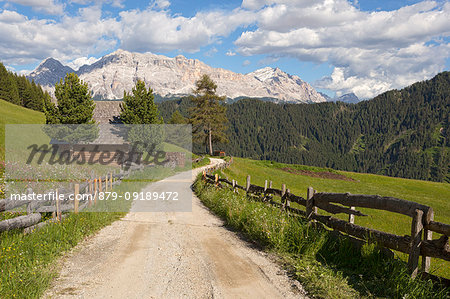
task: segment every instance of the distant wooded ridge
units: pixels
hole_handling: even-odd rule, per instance
[[[449,139],[450,103],[450,72],[444,72],[427,81],[419,82],[401,90],[388,91],[371,100],[352,105],[339,102],[335,103],[330,102],[314,104],[276,104],[262,101],[245,99],[227,105],[227,116],[230,121],[228,133],[230,142],[216,147],[230,155],[250,158],[334,168],[336,169],[442,182],[450,182],[449,170],[450,160]],[[188,116],[188,108],[192,105],[189,98],[158,103],[163,119],[168,120],[174,111],[179,110],[183,116]],[[196,144],[193,149],[197,152],[205,152],[204,146]]]

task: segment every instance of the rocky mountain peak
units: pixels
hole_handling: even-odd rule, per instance
[[[214,68],[196,59],[189,59],[181,55],[172,58],[151,53],[133,53],[119,49],[103,57],[92,64],[83,66],[76,72],[83,81],[87,82],[95,99],[122,99],[124,91],[130,92],[137,80],[143,80],[147,86],[152,88],[154,93],[163,97],[172,96],[182,96],[191,94],[195,87],[195,82],[204,74],[208,74],[218,85],[217,94],[232,99],[246,97],[272,99],[276,102],[308,103],[313,102],[324,102],[325,100],[314,88],[296,76],[290,75],[277,68],[266,67],[247,74],[241,74],[220,68]],[[55,67],[42,69],[39,76],[32,77],[38,83],[42,85],[53,86],[59,79],[64,77],[67,71],[74,72],[69,68],[64,66],[55,60]],[[38,67],[32,74],[40,71]]]
[[[55,85],[60,79],[65,77],[66,74],[74,72],[75,71],[71,68],[62,64],[57,60],[53,58],[47,58],[32,72],[30,73],[29,78],[42,85]],[[41,82],[46,82],[46,84],[39,83]]]

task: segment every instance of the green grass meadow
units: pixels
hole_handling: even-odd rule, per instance
[[[35,232],[26,235],[19,229],[0,233],[0,298],[40,298],[58,272],[56,262],[62,255],[88,236],[93,234],[102,228],[123,217],[131,205],[131,201],[117,200],[112,207],[103,202],[99,201],[97,205],[91,207],[79,214],[70,213],[61,223],[52,223]],[[37,112],[0,100],[0,197],[3,197],[3,167],[5,143],[5,124],[45,124],[45,117],[43,113]],[[161,169],[146,168],[141,172],[137,172],[122,181],[123,182],[112,190],[120,195],[126,192],[140,191],[143,187],[151,181],[155,181],[187,169],[159,168]],[[12,212],[0,212],[0,221],[25,214],[24,210]],[[164,151],[180,151],[179,147],[164,143]],[[99,173],[104,173],[105,167],[107,171],[111,171],[113,167],[100,166],[94,169]],[[198,167],[209,163],[209,159],[206,157],[192,167]],[[42,136],[30,136],[30,138],[37,138],[42,143]],[[49,215],[43,215],[45,219],[51,218],[50,212]],[[19,134],[27,134],[21,130]],[[190,162],[185,166],[190,168]]]
[[[411,279],[405,262],[399,259],[386,256],[375,244],[365,244],[360,248],[353,246],[348,239],[335,237],[331,231],[323,228],[310,225],[304,218],[291,216],[274,206],[247,198],[245,192],[233,193],[229,188],[221,189],[213,187],[199,179],[194,186],[195,192],[206,206],[223,219],[228,227],[241,232],[251,241],[264,250],[272,254],[287,269],[291,276],[299,280],[311,298],[449,298],[450,290],[430,281]]]
[[[260,161],[238,158],[234,158],[231,166],[223,172],[228,178],[238,180],[239,185],[245,185],[247,175],[250,174],[252,184],[264,186],[264,180],[273,181],[273,187],[281,189],[283,182],[292,193],[306,198],[307,187],[311,186],[319,192],[327,192],[378,195],[395,197],[424,204],[432,207],[435,214],[435,221],[450,224],[450,184],[398,178],[369,174],[346,172],[307,166],[283,164],[269,161]],[[411,218],[406,216],[381,210],[356,208],[369,217],[361,217],[355,216],[355,224],[401,235],[411,235]],[[326,171],[343,175],[355,181],[349,181],[314,177],[286,172],[281,169],[286,167],[293,169],[317,172]],[[432,259],[430,272],[439,276],[450,278],[450,263],[439,259]],[[405,260],[408,255],[401,253],[397,253],[399,257]],[[342,219],[347,219],[347,215],[336,215]],[[328,215],[323,211],[319,209],[320,214]],[[436,232],[432,238],[440,237]]]
[[[5,124],[41,124],[45,123],[45,116],[43,113],[39,112],[16,105],[3,100],[0,100],[0,156],[0,160],[4,160],[2,158],[4,155],[5,129]]]

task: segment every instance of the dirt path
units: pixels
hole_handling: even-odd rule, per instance
[[[304,293],[299,283],[288,278],[283,270],[270,260],[266,254],[252,248],[233,233],[224,228],[222,221],[210,213],[200,202],[197,197],[193,196],[192,212],[131,212],[124,218],[103,229],[97,234],[78,246],[62,260],[60,275],[43,297],[52,298],[214,298],[305,298]],[[220,163],[220,159],[212,159],[212,163]],[[189,189],[184,192],[193,192]]]

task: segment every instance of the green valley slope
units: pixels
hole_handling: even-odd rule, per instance
[[[3,157],[4,153],[5,124],[36,124],[45,123],[45,116],[43,113],[39,112],[19,106],[3,100],[0,100],[0,156]],[[0,158],[1,161],[4,158]]]
[[[229,121],[229,144],[217,145],[217,149],[225,150],[230,155],[255,159],[328,167],[343,170],[433,181],[449,182],[450,148],[450,132],[449,127],[450,117],[450,72],[443,72],[430,80],[416,83],[401,90],[392,90],[378,96],[371,100],[356,104],[334,103],[304,104],[278,104],[248,99],[227,105],[227,114]],[[189,97],[181,100],[164,102],[159,104],[162,116],[167,120],[176,109],[186,116],[191,105]],[[194,151],[203,152],[205,147],[198,144]]]

